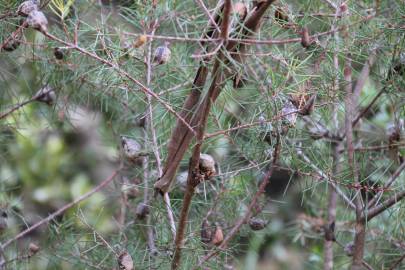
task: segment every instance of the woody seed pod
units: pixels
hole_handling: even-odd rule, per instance
[[[324,234],[325,240],[330,241],[336,241],[335,234],[335,222],[331,222],[333,223],[323,225],[323,228],[325,235]]]
[[[46,86],[42,88],[34,95],[33,99],[37,101],[45,103],[48,105],[52,105],[56,100],[56,94],[54,90],[49,86]]]
[[[222,229],[218,223],[217,223],[214,229],[213,230],[212,234],[213,234],[211,242],[211,244],[218,246],[222,243],[224,238]]]
[[[33,243],[30,243],[29,246],[29,256],[32,256],[36,254],[40,249],[40,247]]]
[[[15,38],[11,38],[8,42],[4,44],[2,49],[9,52],[13,51],[19,47],[21,43],[18,37],[13,37]]]
[[[8,216],[6,211],[2,210],[0,210],[1,215],[0,216],[0,236],[8,227],[7,220]]]
[[[126,158],[130,161],[134,161],[143,155],[141,151],[141,146],[136,140],[124,137],[125,136],[121,136],[121,146],[122,146],[125,158]]]
[[[284,8],[278,7],[277,7],[274,13],[274,16],[277,22],[283,25],[287,23],[288,23],[289,18],[288,17],[285,10],[282,9]]]
[[[297,118],[297,114],[295,113],[296,109],[296,107],[289,101],[287,101],[284,105],[281,111],[282,114],[284,118],[288,121],[290,126],[294,126]]]
[[[168,49],[169,42],[166,41],[163,46],[161,46],[157,47],[154,53],[154,55],[153,62],[158,64],[159,65],[167,63],[170,59],[171,55],[171,52],[169,48]]]
[[[237,14],[242,18],[245,18],[247,14],[247,9],[246,5],[242,2],[238,2],[233,5],[233,12]]]
[[[341,15],[345,15],[348,11],[348,8],[346,3],[345,2],[341,4],[339,8],[339,11]]]
[[[304,27],[301,32],[301,44],[304,48],[308,48],[311,44],[312,43],[309,36],[309,32],[307,27]]]
[[[119,269],[126,270],[134,270],[134,265],[133,260],[129,253],[127,251],[123,251],[119,254],[118,259],[118,261]]]
[[[207,179],[208,179],[214,175],[215,175],[216,171],[215,166],[215,161],[211,155],[205,154],[200,154],[199,164],[199,168],[202,174],[204,174],[206,180]]]
[[[311,114],[313,110],[316,97],[316,95],[315,94],[309,97],[309,95],[301,94],[290,94],[289,99],[294,106],[295,106],[298,111],[299,109],[298,113],[302,115],[307,115]]]
[[[142,46],[146,43],[147,39],[146,35],[140,35],[136,40],[133,45],[134,48],[138,48]]]
[[[137,218],[141,220],[145,218],[149,213],[149,206],[143,202],[138,204],[136,210],[136,214]]]
[[[18,15],[26,17],[33,11],[37,11],[38,9],[37,1],[33,0],[29,0],[27,1],[23,1],[25,2],[21,3],[17,10]]]
[[[48,21],[43,12],[37,10],[33,10],[33,11],[29,13],[27,20],[28,25],[33,28],[37,30],[42,32],[46,32],[47,30]]]
[[[65,57],[64,56],[63,50],[58,47],[55,47],[54,50],[54,55],[56,59],[61,60]]]
[[[210,231],[210,226],[209,222],[205,219],[204,219],[201,225],[201,229],[200,233],[201,237],[201,241],[206,244],[210,243],[211,242],[212,234],[211,229]]]
[[[258,218],[251,218],[249,221],[249,225],[251,229],[255,231],[264,229],[266,227],[267,223],[267,222],[262,219]]]

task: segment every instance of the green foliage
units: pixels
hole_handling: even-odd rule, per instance
[[[92,196],[6,250],[7,259],[18,258],[7,266],[14,269],[117,269],[117,256],[122,249],[130,253],[136,269],[170,269],[173,249],[173,239],[164,202],[152,188],[159,173],[155,150],[165,165],[168,144],[177,119],[162,103],[168,104],[179,113],[188,94],[201,60],[198,55],[213,52],[218,43],[213,42],[208,52],[204,52],[198,40],[207,27],[208,16],[195,1],[161,1],[154,7],[151,1],[117,1],[98,3],[76,0],[52,0],[42,8],[49,22],[48,32],[73,46],[68,46],[33,29],[22,29],[21,44],[13,51],[0,50],[0,114],[29,99],[32,100],[0,120],[0,204],[9,214],[9,227],[0,237],[1,244],[25,228],[89,191],[123,163],[124,167],[111,185]],[[226,234],[244,214],[269,168],[277,136],[281,136],[281,150],[278,165],[285,173],[278,182],[273,175],[264,195],[258,198],[262,211],[258,216],[270,222],[263,231],[253,232],[246,223],[226,248],[205,265],[211,269],[224,269],[225,264],[247,269],[322,269],[324,248],[322,231],[317,231],[310,221],[327,218],[328,192],[327,180],[335,182],[351,200],[359,195],[359,190],[352,188],[353,180],[346,147],[339,156],[340,172],[334,174],[333,141],[324,137],[316,139],[311,126],[319,123],[332,134],[344,137],[345,103],[344,63],[351,58],[354,85],[359,78],[363,67],[376,48],[376,59],[356,104],[356,112],[363,110],[381,90],[385,91],[354,129],[355,155],[361,184],[383,186],[399,165],[398,155],[405,156],[403,121],[405,117],[405,71],[390,76],[404,51],[403,19],[405,11],[402,1],[348,1],[349,15],[339,18],[332,15],[336,12],[324,1],[278,1],[277,7],[284,7],[290,19],[287,25],[274,19],[275,5],[269,8],[257,34],[251,40],[299,40],[280,44],[254,44],[247,47],[245,61],[238,62],[228,54],[229,61],[222,63],[221,69],[242,74],[244,86],[236,89],[229,78],[210,112],[202,152],[214,155],[219,173],[209,181],[200,184],[191,204],[181,268],[192,269],[213,247],[201,242],[200,232],[202,220],[211,209],[210,223],[219,223]],[[401,201],[368,223],[364,259],[376,269],[389,268],[403,252],[404,205]],[[344,246],[353,240],[355,213],[340,199],[337,208],[336,237],[343,246],[334,244],[336,269],[348,268],[352,259],[344,254]],[[0,45],[4,43],[20,25],[22,18],[15,13],[20,1],[0,2]],[[294,94],[301,97],[316,95],[315,110],[309,117],[298,115],[296,123],[290,123],[281,112]],[[147,165],[131,164],[124,160],[120,145],[121,135],[137,140],[148,154]],[[148,79],[147,59],[166,38],[175,37],[170,43],[171,61],[164,65],[153,65]],[[177,184],[169,193],[175,220],[179,219],[184,192]],[[50,106],[32,98],[45,84],[55,89],[56,101]],[[322,34],[306,49],[300,44],[300,30],[307,26],[311,35],[339,29],[335,34]],[[136,206],[144,200],[144,190],[148,195],[151,213],[144,221],[136,217]],[[29,259],[18,259],[26,250],[29,242],[38,242],[41,252]],[[405,179],[402,173],[382,199],[404,190]],[[400,128],[400,138],[394,147],[387,134],[390,126]],[[145,94],[141,86],[129,78],[136,79],[161,98],[162,102]],[[151,255],[147,231],[152,231],[158,255]],[[179,171],[187,171],[191,150],[182,159]],[[138,123],[145,117],[151,117],[151,127],[141,128]],[[210,74],[201,95],[206,96],[214,74]],[[148,33],[147,43],[134,47],[140,36]],[[212,13],[218,1],[203,1]],[[55,47],[62,49],[64,59],[55,59]],[[127,184],[137,194],[130,197],[123,187]],[[154,21],[158,22],[154,39],[150,35]],[[262,115],[271,125],[258,123]],[[343,26],[348,26],[348,38],[344,38]],[[216,53],[206,64],[211,69]],[[322,172],[331,179],[323,179],[318,172]],[[249,128],[234,128],[248,123]],[[303,220],[303,215],[314,219]]]

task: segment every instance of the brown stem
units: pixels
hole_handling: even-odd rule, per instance
[[[138,85],[140,90],[146,94],[151,96],[154,98],[160,103],[171,113],[180,121],[184,123],[185,126],[193,133],[195,133],[194,129],[188,124],[188,122],[175,111],[170,104],[163,100],[155,93],[144,85],[138,80],[132,77],[129,73],[122,69],[117,65],[107,60],[100,57],[96,54],[89,51],[74,44],[63,40],[55,36],[48,32],[43,32],[44,35],[50,39],[58,42],[70,48],[78,51],[84,55],[88,56],[112,68],[119,74],[124,77],[128,79],[136,85]]]
[[[392,175],[385,183],[383,188],[381,192],[380,190],[368,203],[367,207],[371,207],[381,198],[383,191],[389,188],[399,176],[405,168],[405,162],[404,162],[400,164],[400,165],[397,169]]]
[[[178,167],[192,139],[192,134],[187,130],[182,127],[182,123],[177,122],[170,139],[168,147],[168,155],[163,174],[160,180],[155,183],[155,188],[162,194],[168,191],[173,180]],[[206,63],[202,63],[197,73],[192,89],[192,91],[185,102],[182,113],[182,119],[184,119],[193,126],[197,126],[200,121],[200,116],[202,116],[207,103],[207,98],[197,109],[196,106],[199,101],[201,92],[205,84],[208,74],[208,68],[206,67]],[[259,3],[257,8],[248,19],[247,18],[244,24],[244,30],[243,37],[247,38],[256,30],[264,13],[274,0],[267,0],[269,1]],[[238,43],[238,42],[229,40],[226,49],[229,52],[234,51]],[[220,87],[216,87],[214,92],[212,93],[210,102],[215,102],[220,93],[221,89]]]
[[[352,71],[350,55],[348,55],[344,70],[344,77],[346,85],[345,88],[346,95],[345,102],[345,130],[347,147],[348,155],[348,163],[355,185],[359,185],[358,173],[357,172],[356,161],[354,155],[353,135],[352,126],[352,120],[354,109],[353,99],[352,84]],[[360,220],[363,208],[361,198],[358,191],[355,196],[356,216],[355,237],[354,241],[354,245],[353,262],[351,268],[353,270],[360,269],[362,266],[366,233],[365,228],[365,223]]]
[[[230,0],[225,0],[224,5],[223,17],[221,27],[221,38],[225,41],[228,39],[229,35],[230,21],[230,17],[232,6],[232,1]]]
[[[200,117],[197,134],[197,143],[194,148],[190,163],[187,184],[186,192],[184,196],[177,232],[176,233],[174,257],[172,263],[172,269],[174,270],[179,268],[181,257],[181,250],[183,246],[184,235],[187,225],[188,214],[195,188],[200,182],[199,178],[200,173],[198,164],[199,164],[200,151],[203,139],[205,129],[210,109],[215,95],[219,93],[221,84],[220,80],[222,79],[222,73],[218,70],[221,63],[220,59],[222,59],[222,53],[216,59],[212,72],[214,77],[207,95],[202,105],[200,110],[198,110]]]
[[[392,270],[397,269],[397,265],[398,267],[405,258],[405,254],[403,254],[388,270]]]
[[[337,198],[337,194],[332,185],[329,185],[329,191],[328,210],[328,214],[327,223],[328,225],[336,222],[336,214]],[[323,270],[333,270],[333,243],[332,239],[327,239],[325,236],[324,243],[324,265]],[[341,165],[339,162],[340,157],[339,150],[341,144],[333,144],[333,170],[332,172],[334,176],[339,175],[341,171]]]
[[[389,198],[377,205],[370,209],[369,210],[366,215],[363,213],[359,221],[364,223],[365,222],[370,220],[400,201],[405,197],[405,190],[398,193],[394,194]]]
[[[376,59],[376,50],[373,50],[364,64],[362,69],[357,79],[357,81],[353,91],[353,102],[354,106],[358,106],[358,100],[362,90],[369,76],[370,72],[370,68],[374,63]]]
[[[273,154],[273,157],[271,166],[260,185],[258,190],[255,194],[248,207],[247,208],[246,213],[243,217],[236,221],[234,225],[229,232],[225,237],[223,241],[218,247],[218,249],[213,251],[209,253],[200,260],[198,264],[194,269],[199,269],[203,263],[207,261],[218,254],[222,250],[226,247],[229,242],[236,234],[244,224],[248,221],[252,214],[252,210],[257,204],[258,198],[265,192],[265,188],[268,184],[273,172],[279,157],[280,149],[280,138],[278,135],[277,140]]]

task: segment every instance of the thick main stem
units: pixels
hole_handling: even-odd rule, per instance
[[[329,189],[328,212],[327,223],[328,225],[334,223],[336,220],[336,213],[337,199],[338,195],[332,185],[329,185]],[[333,241],[325,237],[324,242],[324,265],[323,270],[333,270]],[[339,162],[340,155],[339,150],[340,144],[333,144],[333,169],[332,173],[335,178],[339,174],[341,170],[341,166]]]

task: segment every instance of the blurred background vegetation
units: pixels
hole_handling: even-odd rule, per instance
[[[117,254],[124,249],[131,255],[136,269],[170,269],[173,241],[163,199],[152,190],[157,175],[152,138],[141,123],[148,111],[148,101],[139,87],[107,65],[47,37],[35,29],[27,28],[19,35],[20,45],[11,51],[0,50],[0,114],[4,113],[24,102],[30,101],[8,115],[0,118],[0,203],[6,225],[1,230],[0,243],[4,242],[66,204],[84,194],[109,176],[123,163],[124,168],[110,185],[10,246],[4,252],[8,269],[118,269]],[[243,77],[243,86],[235,90],[230,80],[211,110],[207,134],[243,124],[272,119],[279,114],[291,94],[316,94],[316,105],[310,120],[334,131],[344,120],[344,91],[332,85],[335,80],[343,84],[343,63],[336,71],[332,56],[336,53],[341,64],[349,54],[352,58],[353,76],[357,80],[365,62],[374,51],[377,55],[359,99],[359,108],[365,108],[383,87],[386,91],[361,121],[355,131],[357,148],[382,146],[376,151],[356,151],[361,178],[368,185],[382,185],[399,165],[398,156],[404,156],[405,79],[404,29],[405,5],[402,0],[382,1],[346,1],[349,14],[342,19],[336,17],[328,2],[340,5],[342,1],[278,1],[269,8],[255,38],[262,40],[300,38],[300,29],[307,27],[311,35],[345,25],[349,26],[349,41],[338,35],[322,35],[307,49],[299,41],[279,45],[257,44],[248,47],[246,61],[234,67]],[[78,46],[116,65],[144,84],[177,111],[181,109],[198,67],[199,59],[191,56],[204,53],[196,41],[207,26],[207,16],[196,0],[151,1],[131,0],[116,1],[42,0],[40,5],[49,22],[48,31],[63,40],[72,41],[77,28]],[[308,123],[300,117],[281,138],[282,149],[279,164],[266,189],[266,196],[259,198],[264,210],[257,217],[269,223],[263,230],[255,231],[245,224],[237,236],[220,255],[206,264],[207,269],[323,269],[323,230],[327,209],[328,184],[317,176],[317,170],[332,174],[331,142],[325,139],[315,140]],[[244,212],[268,168],[275,140],[269,140],[269,130],[278,130],[284,123],[277,121],[270,126],[259,125],[206,139],[202,152],[212,154],[217,164],[217,177],[200,185],[192,203],[181,269],[190,269],[212,248],[200,242],[201,221],[211,208],[210,222],[221,226],[225,234]],[[369,223],[364,259],[375,269],[389,269],[405,252],[405,204],[401,202]],[[353,212],[342,202],[338,202],[336,236],[342,245],[335,245],[335,269],[346,269],[352,261],[346,250],[353,239]],[[159,23],[155,35],[182,38],[170,41],[171,58],[168,64],[153,66],[152,77],[148,84],[145,62],[150,51],[163,44],[164,39],[147,39],[145,45],[140,37],[148,33],[156,19]],[[153,124],[161,157],[165,162],[167,143],[176,119],[160,102],[152,100]],[[0,2],[0,45],[21,25],[23,18],[15,13],[22,0],[5,0]],[[148,177],[145,185],[145,168],[123,161],[120,135],[137,140],[149,155]],[[179,216],[184,192],[179,182],[169,192],[176,221]],[[357,192],[349,186],[345,155],[341,161],[344,168],[335,179],[350,199]],[[136,216],[136,208],[144,199],[145,190],[149,194],[150,218],[148,222]],[[44,86],[54,89],[55,99],[50,105],[32,98]],[[147,226],[151,225],[158,254],[151,254],[148,244]],[[387,195],[404,190],[405,178],[403,173]],[[383,147],[392,143],[392,130],[400,130],[395,147]],[[33,256],[29,256],[29,243],[35,243],[41,250]],[[189,152],[182,162],[179,172],[187,171]],[[204,1],[210,12],[218,5],[217,1]],[[273,15],[283,9],[288,23]],[[63,59],[55,58],[55,48],[61,48]],[[255,1],[243,1],[249,11]],[[298,147],[307,157],[306,161],[297,151]]]

